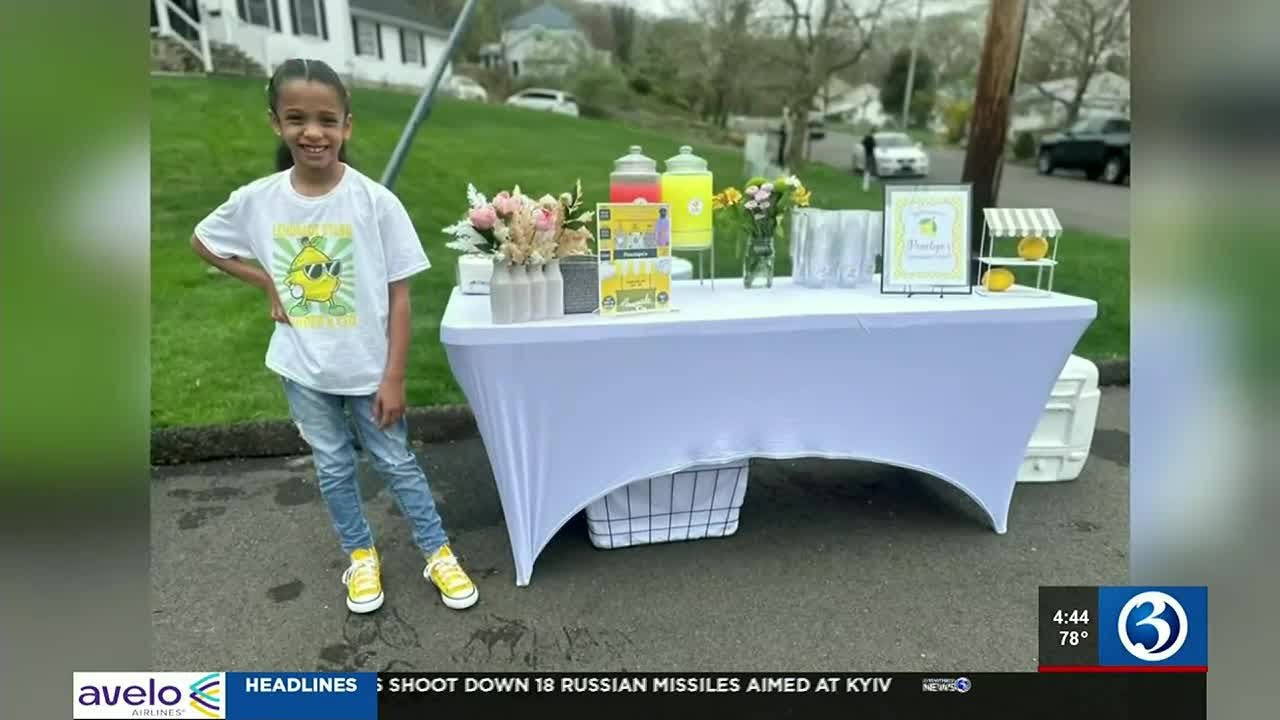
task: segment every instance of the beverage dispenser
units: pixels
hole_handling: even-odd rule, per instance
[[[642,147],[637,145],[629,147],[629,154],[617,159],[610,180],[609,198],[612,203],[630,203],[641,199],[647,202],[656,203],[661,202],[661,192],[660,177],[654,160],[642,154]]]
[[[713,246],[713,179],[706,160],[694,155],[691,147],[686,145],[679,148],[679,154],[666,160],[666,169],[661,179],[662,202],[669,204],[672,219],[671,236],[673,249],[703,249]]]

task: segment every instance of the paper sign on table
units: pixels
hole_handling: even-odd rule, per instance
[[[597,205],[597,230],[601,315],[614,316],[671,310],[671,224],[668,204],[639,204],[601,203]]]

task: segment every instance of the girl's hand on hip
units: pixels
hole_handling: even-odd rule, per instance
[[[278,323],[282,323],[287,325],[291,324],[288,313],[281,301],[276,290],[273,286],[267,290],[270,303],[270,313],[273,320]]]
[[[403,380],[391,379],[384,378],[377,391],[373,406],[373,420],[378,424],[379,428],[384,430],[399,421],[404,415],[406,403],[405,396],[405,385]]]

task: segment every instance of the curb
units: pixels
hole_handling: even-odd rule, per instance
[[[274,420],[224,425],[158,429],[151,433],[151,465],[171,465],[231,459],[259,458],[306,455],[310,452],[291,420]],[[464,404],[410,409],[405,414],[409,426],[411,443],[447,442],[476,436],[478,431],[470,408]]]
[[[276,420],[224,425],[158,429],[151,433],[151,465],[174,465],[232,459],[261,458],[307,455],[309,451],[291,420]],[[464,404],[443,406],[412,408],[407,411],[411,443],[449,442],[476,437],[478,430],[470,408]],[[1128,386],[1130,377],[1128,358],[1097,361],[1100,386]]]

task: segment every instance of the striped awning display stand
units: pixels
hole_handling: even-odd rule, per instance
[[[991,296],[1051,296],[1062,228],[1055,211],[1050,208],[985,208],[983,235],[979,260],[984,269],[977,288],[979,294]],[[990,290],[982,278],[990,269],[1005,268],[1015,272],[1022,279],[1026,278],[1026,269],[1032,267],[1036,269],[1034,286],[1018,284],[1004,291]],[[1013,241],[1029,237],[1045,238],[1049,244],[1049,255],[1039,260],[1027,260],[1019,257]],[[1005,239],[1005,252],[998,252],[997,239]]]
[[[1030,209],[986,208],[984,214],[988,230],[994,237],[1014,237],[1037,236],[1049,238],[1056,237],[1061,234],[1062,227],[1054,210],[1047,208]]]

